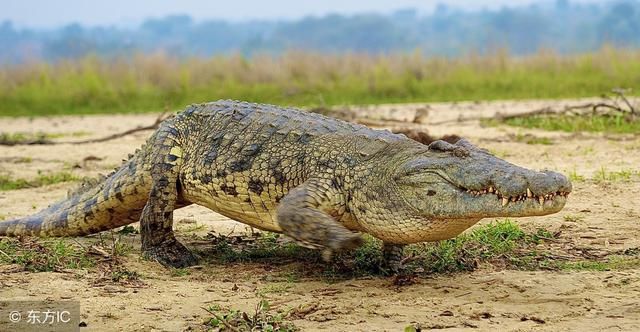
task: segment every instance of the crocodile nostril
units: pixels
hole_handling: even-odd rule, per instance
[[[432,196],[436,195],[436,191],[432,190],[428,190],[427,192],[427,196]]]

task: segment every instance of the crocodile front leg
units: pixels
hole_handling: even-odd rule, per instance
[[[322,255],[325,261],[330,260],[333,254],[338,251],[356,248],[362,244],[362,239],[359,234],[350,231],[331,217],[328,213],[332,202],[332,197],[329,185],[321,180],[311,179],[290,191],[281,201],[277,209],[277,221],[283,232],[304,246],[323,250]]]
[[[182,150],[174,139],[169,135],[163,140],[155,143],[151,170],[152,186],[148,201],[143,210],[140,221],[142,248],[143,255],[148,258],[159,262],[164,265],[179,268],[197,264],[197,258],[194,254],[175,238],[173,230],[173,211],[176,207],[176,203],[178,195],[177,188],[177,182],[180,166],[182,162]],[[156,135],[160,138],[165,135]]]

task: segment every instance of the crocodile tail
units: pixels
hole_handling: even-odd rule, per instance
[[[138,221],[148,198],[151,185],[149,180],[144,178],[145,173],[140,165],[136,166],[136,159],[140,162],[141,158],[135,158],[127,161],[118,169],[107,177],[95,182],[94,188],[83,188],[70,194],[68,198],[55,203],[43,210],[31,216],[5,221],[0,221],[0,236],[46,236],[50,237],[87,235],[111,229]]]

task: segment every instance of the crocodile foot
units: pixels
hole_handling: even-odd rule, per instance
[[[383,260],[382,264],[381,269],[385,274],[394,275],[406,275],[408,272],[404,263],[404,245],[398,245],[385,243],[383,246]]]
[[[333,255],[337,252],[349,250],[352,250],[359,247],[363,244],[363,240],[360,234],[354,233],[350,233],[342,237],[337,241],[333,241],[329,247],[324,248],[322,252],[322,256],[323,260],[327,262],[331,261]]]
[[[178,268],[182,268],[194,265],[196,265],[198,261],[198,257],[176,239],[171,239],[149,248],[143,249],[143,257],[148,259],[157,261],[163,265],[169,267]]]

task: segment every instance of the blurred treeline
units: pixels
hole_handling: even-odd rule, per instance
[[[86,27],[76,24],[49,30],[38,30],[16,27],[9,21],[0,24],[0,63],[12,63],[39,60],[51,61],[70,58],[81,58],[92,54],[101,57],[114,57],[162,52],[172,57],[207,57],[217,54],[241,54],[247,56],[258,54],[279,54],[291,50],[300,50],[324,53],[365,53],[374,54],[416,51],[428,56],[458,56],[472,53],[491,54],[497,49],[504,49],[513,55],[526,55],[535,53],[542,49],[549,49],[561,54],[580,53],[595,51],[606,45],[617,47],[635,48],[640,46],[640,2],[629,0],[584,4],[572,3],[568,0],[558,0],[547,4],[468,12],[441,5],[432,13],[424,15],[410,9],[398,11],[389,15],[365,14],[346,16],[336,14],[319,17],[308,17],[293,21],[253,21],[233,23],[221,20],[195,21],[187,16],[174,16],[148,20],[135,28],[109,27]]]
[[[512,56],[505,50],[483,55],[474,54],[458,57],[428,57],[418,51],[380,55],[364,53],[326,54],[290,51],[280,55],[259,54],[251,57],[240,55],[221,55],[205,58],[196,57],[180,58],[163,54],[105,58],[89,56],[73,60],[62,60],[52,63],[44,61],[0,67],[0,115],[25,115],[136,112],[182,109],[187,104],[226,98],[300,106],[396,102],[575,97],[596,96],[616,87],[635,88],[636,94],[640,87],[640,50],[627,50],[605,47],[598,51],[579,55],[561,55],[547,50],[524,56]]]

